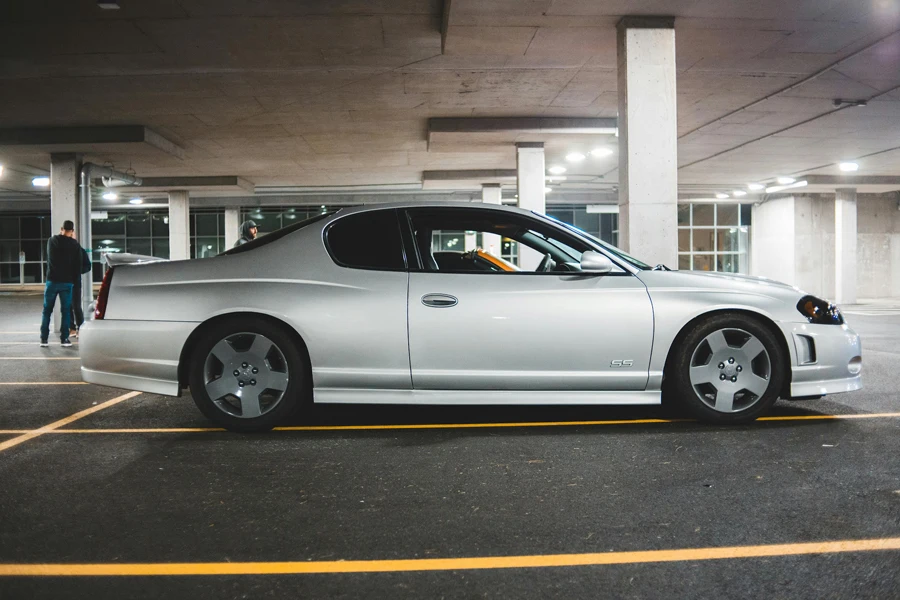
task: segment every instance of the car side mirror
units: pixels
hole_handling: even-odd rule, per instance
[[[593,251],[585,251],[582,255],[580,265],[581,272],[593,274],[603,274],[610,273],[613,269],[613,263],[608,257],[603,254]]]

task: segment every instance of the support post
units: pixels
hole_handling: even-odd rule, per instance
[[[226,208],[224,213],[225,243],[225,250],[231,249],[236,243],[239,237],[240,217],[240,208]]]
[[[545,167],[544,144],[540,142],[517,142],[516,146],[517,152],[517,172],[518,206],[524,209],[534,211],[541,214],[545,214]],[[525,270],[532,271],[536,269],[543,257],[539,252],[519,244],[519,266]]]
[[[619,130],[619,244],[627,251],[649,264],[677,265],[677,155],[675,41],[674,17],[625,17],[617,24]]]
[[[857,190],[853,188],[836,188],[834,209],[835,215],[835,302],[842,304],[854,304],[857,300]]]
[[[488,204],[501,205],[502,191],[501,184],[497,183],[491,183],[487,184],[482,184],[482,202]],[[501,245],[502,239],[500,235],[491,233],[482,233],[482,249],[488,253],[495,256],[500,256],[502,251]]]
[[[65,220],[70,220],[74,223],[78,224],[79,205],[78,200],[78,181],[81,157],[73,153],[55,153],[51,155],[50,222],[50,236],[58,234]],[[58,333],[61,323],[60,303],[57,302],[54,309],[53,331]],[[82,240],[81,230],[76,230],[76,238]],[[43,239],[45,246],[47,241]],[[20,265],[21,269],[25,265]]]
[[[186,189],[168,192],[169,216],[169,260],[186,260],[190,258],[190,237],[189,214],[189,193]]]

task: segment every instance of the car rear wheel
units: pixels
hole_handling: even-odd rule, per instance
[[[247,432],[265,431],[283,422],[299,410],[307,393],[308,380],[305,357],[290,336],[277,326],[263,319],[245,318],[220,322],[210,329],[193,351],[190,367],[190,389],[195,402],[204,415],[215,423],[232,431]]]
[[[705,422],[734,424],[752,421],[768,410],[777,399],[785,378],[784,354],[781,346],[772,332],[758,320],[742,314],[725,314],[712,317],[699,323],[684,339],[675,351],[671,367],[673,371],[673,384],[670,390],[692,415]]]

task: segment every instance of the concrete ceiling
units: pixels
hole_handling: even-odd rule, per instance
[[[430,117],[528,116],[533,117],[616,117],[615,24],[622,15],[667,14],[676,16],[680,181],[687,186],[725,188],[782,174],[810,173],[837,174],[836,161],[858,159],[861,175],[900,175],[900,0],[444,0],[418,0],[119,0],[121,10],[101,11],[93,0],[5,0],[0,7],[0,127],[144,125],[183,148],[183,156],[116,149],[87,149],[87,158],[154,177],[227,175],[243,177],[258,186],[334,186],[420,183],[425,170],[514,169],[516,152],[507,139],[460,138],[428,146],[427,130]],[[547,145],[547,164],[565,164],[573,181],[615,183],[616,155],[566,164],[564,154],[601,145],[615,147],[615,137],[540,134]],[[0,159],[7,167],[0,189],[25,189],[28,174],[48,168],[49,158],[4,156]],[[833,98],[868,99],[868,106],[835,109]]]

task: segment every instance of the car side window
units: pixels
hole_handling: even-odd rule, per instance
[[[351,268],[396,271],[406,270],[403,247],[396,209],[387,209],[355,213],[338,219],[327,228],[325,234],[326,246],[332,258],[338,265]]]

